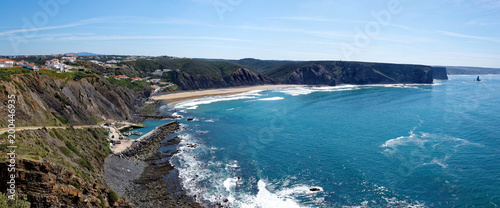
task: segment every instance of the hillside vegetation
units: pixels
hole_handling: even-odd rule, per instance
[[[16,183],[18,196],[27,201],[34,207],[129,207],[126,203],[122,203],[120,197],[104,183],[102,167],[105,159],[110,153],[106,134],[104,130],[99,128],[77,129],[71,126],[76,125],[94,125],[107,119],[124,120],[132,120],[138,112],[137,109],[142,106],[148,95],[148,91],[134,90],[118,83],[113,83],[96,73],[57,73],[49,71],[43,71],[9,75],[7,80],[0,81],[0,99],[6,101],[9,95],[15,95],[15,123],[16,127],[29,126],[41,126],[39,130],[19,130],[15,133],[16,137],[16,162],[17,176]],[[7,147],[7,133],[0,135],[0,177],[4,182],[8,176],[6,157]],[[7,106],[3,104],[0,107],[0,116],[7,118]],[[61,129],[49,129],[42,126],[65,126]],[[6,183],[1,183],[0,190],[3,194],[6,190]],[[4,119],[0,121],[0,126],[7,126],[8,119]],[[6,204],[5,197],[0,195],[0,204]]]

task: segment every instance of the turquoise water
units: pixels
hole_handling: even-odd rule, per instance
[[[473,82],[474,76],[452,76],[446,81],[439,81],[433,85],[394,85],[297,88],[267,91],[257,91],[236,95],[198,99],[176,104],[175,111],[185,117],[196,117],[194,122],[182,121],[185,131],[178,133],[183,139],[180,153],[170,161],[178,167],[184,187],[202,203],[211,204],[219,203],[231,207],[450,207],[496,207],[500,205],[500,76],[482,76],[482,82]]]

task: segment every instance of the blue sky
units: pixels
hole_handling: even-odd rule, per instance
[[[90,52],[102,54],[137,55],[166,55],[196,58],[223,58],[230,59],[251,58],[282,60],[348,60],[436,65],[500,67],[500,1],[496,0],[339,0],[276,0],[272,1],[256,0],[175,0],[165,1],[153,0],[133,1],[127,0],[87,1],[67,0],[30,0],[26,1],[3,1],[3,11],[0,15],[0,55],[25,55],[76,52]]]

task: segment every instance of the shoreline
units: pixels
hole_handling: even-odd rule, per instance
[[[258,86],[235,87],[228,88],[210,89],[206,90],[184,91],[160,95],[151,96],[150,99],[158,101],[179,102],[181,101],[193,99],[205,97],[226,95],[243,93],[251,91],[260,90],[268,90],[285,88],[304,87],[309,85],[256,85]]]
[[[186,194],[178,178],[178,171],[170,163],[170,158],[178,152],[174,148],[166,152],[160,152],[160,145],[165,145],[175,147],[178,143],[178,138],[174,137],[165,143],[161,143],[169,136],[179,131],[180,125],[178,122],[175,121],[159,126],[145,135],[141,141],[135,143],[123,152],[109,155],[104,164],[104,178],[107,185],[121,195],[125,197],[127,202],[137,207],[156,207],[160,206],[191,207],[201,207],[194,199]]]

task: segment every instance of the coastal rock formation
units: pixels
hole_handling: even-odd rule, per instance
[[[192,75],[185,72],[183,72],[179,70],[174,70],[171,74],[172,79],[173,83],[177,84],[181,89],[186,90],[206,89],[215,88],[219,88],[228,87],[228,86],[221,77],[216,78],[205,75]]]
[[[447,68],[443,67],[432,67],[433,74],[433,78],[435,79],[444,80],[448,80],[447,72]]]
[[[153,208],[158,207],[159,205],[167,207],[202,207],[193,200],[193,198],[187,196],[180,183],[177,170],[169,163],[169,158],[176,153],[175,148],[164,153],[160,153],[159,149],[162,141],[170,134],[178,130],[180,126],[178,122],[172,122],[156,128],[137,143],[123,153],[108,157],[104,166],[104,176],[107,184],[121,195],[126,196],[128,202],[138,207]],[[166,145],[176,145],[181,141],[177,139],[172,139],[163,144]]]
[[[219,88],[241,86],[261,85],[266,84],[276,84],[273,80],[267,77],[265,77],[250,70],[243,68],[239,68],[234,71],[230,74],[225,76],[223,74],[219,74],[216,76],[210,76],[202,74],[192,74],[179,70],[175,70],[171,72],[172,82],[178,85],[182,89],[187,90],[204,89]]]
[[[233,71],[229,70],[209,73],[202,70],[174,70],[171,75],[172,81],[181,87],[181,89],[189,90],[219,88],[239,86],[270,84],[295,84],[318,85],[328,85],[332,86],[340,84],[380,84],[433,83],[433,79],[446,79],[446,68],[417,65],[376,63],[360,62],[330,61],[313,61],[305,62],[283,61],[243,61],[250,67],[257,67],[261,74],[246,68],[241,67]],[[265,66],[272,67],[266,69]]]
[[[431,67],[418,65],[391,64],[377,63],[353,62],[331,61],[318,61],[316,62],[292,62],[270,70],[266,71],[265,75],[269,76],[283,83],[294,84],[312,84],[325,85],[348,84],[385,84],[408,83],[432,83],[433,75]]]
[[[16,121],[18,126],[41,126],[76,125],[92,125],[99,121],[110,118],[118,120],[133,120],[137,108],[149,97],[149,92],[144,92],[140,93],[125,87],[114,85],[104,78],[100,77],[88,77],[77,81],[71,79],[50,77],[41,73],[28,73],[20,75],[12,75],[12,81],[0,81],[0,83],[3,87],[0,96],[0,100],[7,100],[7,96],[11,94],[16,95]],[[0,116],[7,117],[6,104],[0,107]],[[5,119],[0,121],[3,127],[6,121]]]
[[[293,72],[288,78],[285,82],[288,84],[298,84],[319,85],[328,85],[333,86],[337,83],[336,82],[332,74],[326,70],[324,66],[320,65],[308,65],[310,66],[305,66],[298,69]]]
[[[110,152],[109,145],[104,130],[99,128],[79,129],[71,125],[94,125],[98,122],[109,118],[119,120],[133,120],[138,108],[149,95],[148,91],[137,91],[121,86],[110,83],[107,79],[97,75],[81,78],[76,78],[66,74],[56,74],[37,72],[29,73],[12,75],[7,79],[0,81],[0,99],[6,101],[9,95],[15,95],[15,123],[17,127],[28,126],[39,126],[39,130],[32,130],[16,131],[17,145],[17,190],[20,195],[25,195],[33,207],[128,207],[128,204],[121,204],[119,198],[104,182],[102,168],[105,158]],[[0,162],[0,179],[7,182],[6,162]],[[0,105],[0,115],[7,118],[7,105]],[[67,128],[55,129],[46,128],[43,126],[67,126]],[[3,128],[7,126],[7,119],[3,119],[0,123]],[[0,187],[0,191],[5,193],[6,188],[4,182]],[[5,146],[0,146],[0,152],[6,151]],[[4,161],[6,154],[2,155],[0,161]]]
[[[117,202],[110,202],[108,198],[109,190],[105,188],[99,187],[94,184],[90,184],[81,178],[75,175],[61,166],[54,163],[41,161],[23,159],[18,161],[17,168],[18,178],[16,178],[17,194],[23,195],[27,195],[27,200],[31,203],[31,207],[104,207],[108,206],[119,207],[131,207]],[[3,175],[8,173],[6,163],[0,163],[1,178],[8,178]],[[1,183],[0,189],[5,190],[5,183]]]
[[[102,166],[109,151],[105,145],[105,138],[103,129],[69,129],[46,129],[23,131],[16,132],[17,138],[22,138],[22,142],[17,143],[16,153],[15,172],[16,176],[15,181],[17,196],[26,196],[27,201],[31,202],[31,207],[73,207],[90,208],[113,207],[131,207],[119,198],[104,182]],[[0,180],[5,182],[0,184],[0,191],[5,193],[7,189],[6,181],[10,178],[8,170],[9,161],[2,161],[0,165]]]
[[[244,68],[240,68],[236,70],[228,77],[224,78],[226,83],[230,86],[246,86],[257,85],[272,84],[276,83],[273,80],[267,77],[261,75],[251,70]]]

